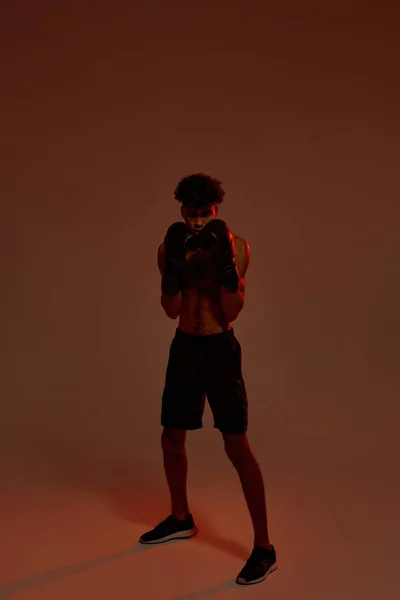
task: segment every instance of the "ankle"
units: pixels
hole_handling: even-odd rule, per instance
[[[188,512],[174,512],[174,511],[170,514],[172,514],[173,518],[177,520],[184,521],[188,518],[190,513]]]
[[[264,550],[271,551],[273,547],[269,542],[255,542],[254,545],[254,547],[256,547],[260,548]]]

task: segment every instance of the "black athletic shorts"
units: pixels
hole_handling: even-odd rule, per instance
[[[214,418],[214,426],[223,433],[242,434],[247,431],[247,396],[241,368],[241,346],[235,337],[233,329],[217,334],[201,336],[185,333],[177,329],[171,344],[162,401],[161,423],[164,427],[183,430],[201,429],[206,395]]]

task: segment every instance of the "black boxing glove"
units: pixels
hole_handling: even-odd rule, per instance
[[[179,293],[182,288],[182,276],[183,270],[186,260],[186,245],[188,240],[193,236],[187,227],[183,222],[176,222],[168,228],[167,232],[164,239],[165,257],[165,261],[164,270],[162,278],[162,290],[165,294],[173,296]]]
[[[238,290],[239,282],[240,279],[235,260],[235,253],[234,238],[227,225],[222,219],[213,219],[206,224],[197,236],[195,240],[190,239],[189,244],[193,242],[200,248],[204,250],[213,249],[219,281],[219,283],[229,291],[234,292]]]

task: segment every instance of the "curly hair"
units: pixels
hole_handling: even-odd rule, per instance
[[[175,190],[174,196],[177,201],[181,202],[183,206],[191,206],[195,208],[202,208],[209,205],[220,204],[223,200],[225,193],[221,186],[221,182],[216,179],[202,173],[198,173],[184,177],[180,180]]]

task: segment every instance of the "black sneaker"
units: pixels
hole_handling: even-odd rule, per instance
[[[198,530],[190,513],[185,520],[180,520],[176,519],[171,515],[159,524],[152,530],[143,534],[138,541],[144,544],[153,544],[165,542],[175,539],[183,539],[191,537],[196,534]]]
[[[255,547],[245,565],[237,577],[236,582],[241,585],[247,585],[259,583],[265,580],[267,576],[278,568],[275,550],[273,546],[271,550],[263,549],[265,548]]]

